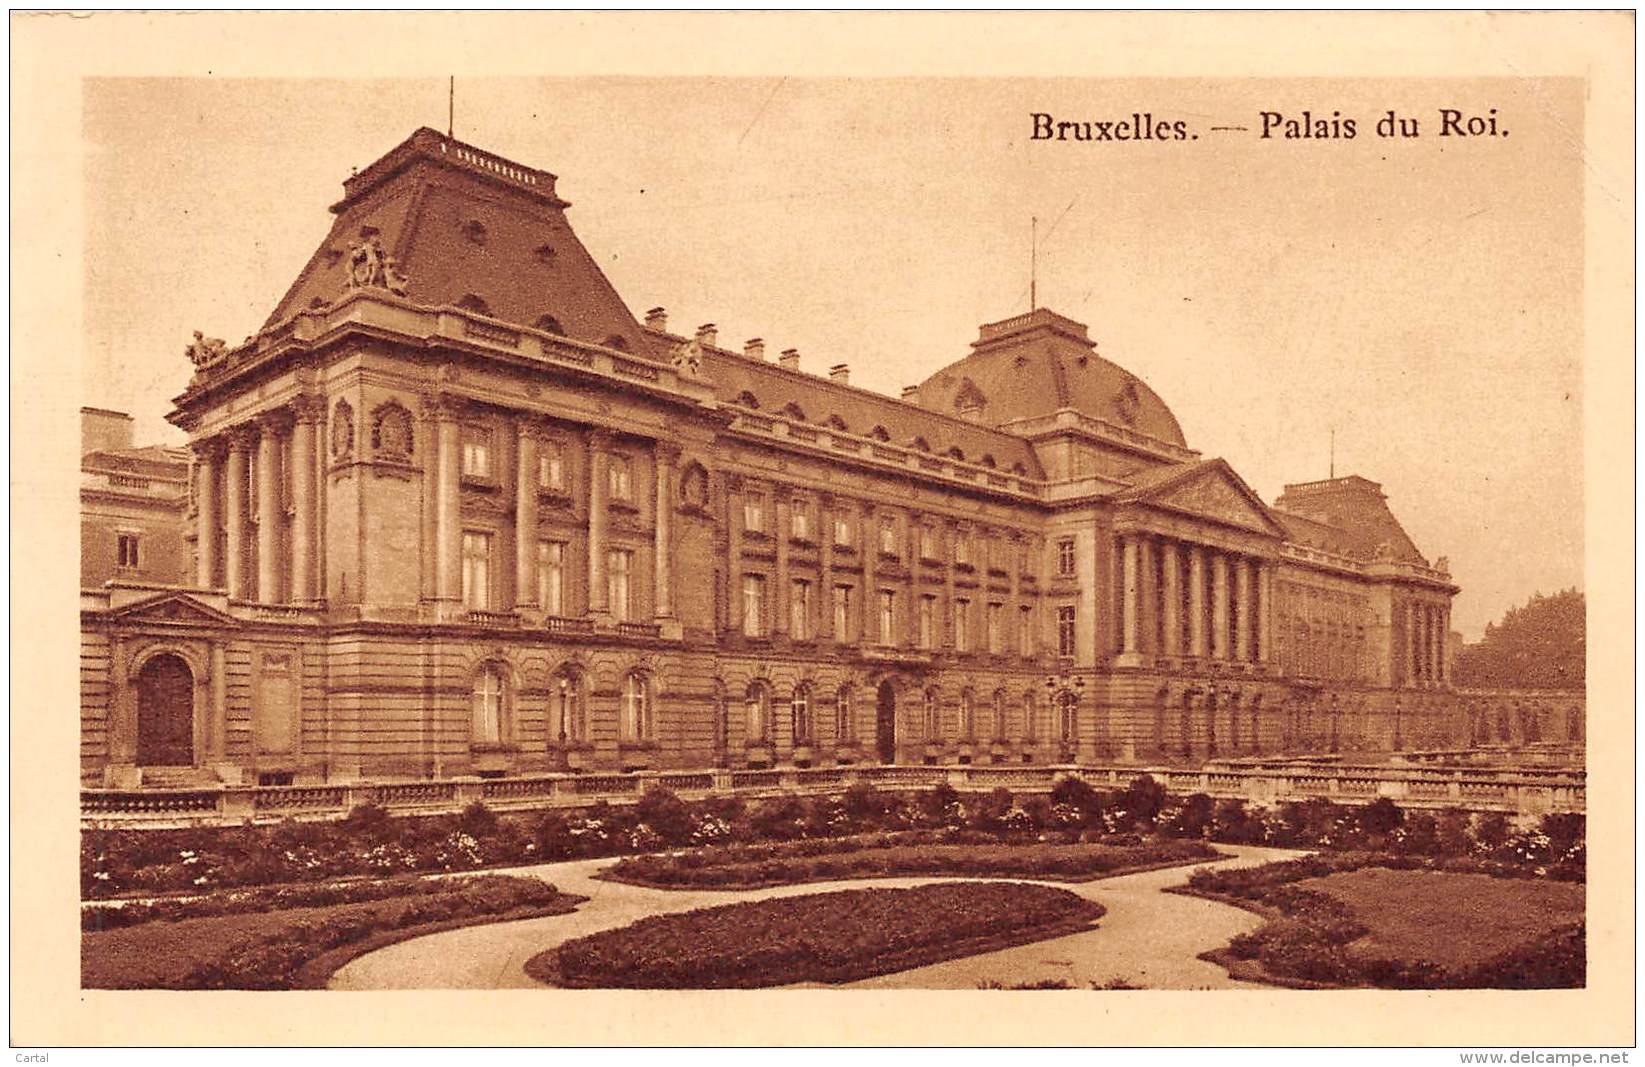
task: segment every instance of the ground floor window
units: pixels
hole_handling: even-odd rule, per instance
[[[497,664],[485,664],[476,675],[472,697],[472,742],[482,745],[501,745],[503,734],[503,721],[506,693],[505,675]]]

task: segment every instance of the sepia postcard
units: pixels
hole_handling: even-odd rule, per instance
[[[1627,13],[1002,14],[13,14],[13,858],[13,1044],[882,1044],[1628,1046],[1634,1042],[1632,607],[1633,17]]]

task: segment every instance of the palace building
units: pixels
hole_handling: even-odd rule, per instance
[[[1223,460],[1191,450],[1172,411],[1142,380],[1099,353],[1085,326],[1045,308],[983,326],[971,348],[895,399],[851,385],[846,364],[810,375],[792,349],[771,357],[760,340],[723,348],[712,324],[676,333],[660,308],[637,320],[573,232],[554,176],[423,129],[345,182],[330,232],[255,336],[234,347],[196,334],[192,373],[169,419],[188,434],[191,463],[141,474],[178,483],[173,532],[144,535],[134,567],[88,568],[82,598],[82,773],[85,784],[116,786],[357,781],[611,769],[928,764],[1176,763],[1255,754],[1393,751],[1467,742],[1448,675],[1449,605],[1458,587],[1404,533],[1378,483],[1355,476],[1292,485],[1270,506]],[[180,573],[146,569],[174,552]]]

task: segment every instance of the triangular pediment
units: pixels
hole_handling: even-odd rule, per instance
[[[163,593],[147,599],[124,605],[109,612],[109,616],[127,622],[162,623],[170,625],[207,626],[237,625],[238,621],[232,616],[217,610],[184,593]]]
[[[1217,459],[1193,465],[1177,475],[1121,495],[1130,502],[1168,510],[1276,537],[1285,537],[1285,531],[1270,515],[1264,503],[1225,461]]]

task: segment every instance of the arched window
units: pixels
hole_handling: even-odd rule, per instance
[[[970,689],[961,691],[960,698],[960,724],[961,738],[968,741],[975,739],[975,716],[974,697]]]
[[[586,739],[584,688],[584,678],[575,668],[567,667],[557,672],[550,689],[550,742],[562,744],[580,742]]]
[[[481,746],[495,746],[503,744],[506,704],[508,697],[505,672],[499,663],[485,663],[475,676],[472,694],[472,743]]]
[[[1024,721],[1023,732],[1024,741],[1032,742],[1037,740],[1037,697],[1035,691],[1029,690],[1023,694],[1022,704]]]
[[[940,729],[937,691],[933,688],[924,691],[922,711],[922,730],[924,738],[928,741],[937,741],[940,736]]]
[[[752,682],[748,687],[745,694],[745,712],[747,735],[748,741],[765,743],[769,737],[768,694],[765,686],[759,682]]]
[[[993,738],[997,741],[1004,741],[1007,737],[1007,704],[1005,690],[995,690],[992,701],[993,707]]]
[[[915,436],[910,443],[910,447],[916,450],[927,453],[931,451],[931,447],[926,439],[922,436]]]
[[[997,463],[994,457],[988,453],[984,453],[979,461],[982,466],[989,468],[997,468]]]
[[[635,671],[626,675],[623,692],[623,732],[626,739],[636,741],[648,741],[654,737],[654,715],[649,680],[641,672]]]
[[[803,422],[807,420],[802,408],[795,402],[791,401],[782,408],[781,414],[790,419]]]
[[[603,343],[604,346],[611,349],[624,352],[630,351],[630,346],[627,340],[622,336],[617,334],[613,334],[606,337]]]
[[[841,743],[855,739],[855,728],[852,709],[852,696],[850,687],[842,685],[837,692],[835,714],[835,729],[837,738]]]
[[[957,446],[949,448],[946,455],[951,459],[964,462],[966,457],[963,450]]]
[[[565,331],[559,320],[552,315],[545,314],[538,317],[535,322],[535,328],[547,333],[558,336],[565,336]]]
[[[791,701],[791,722],[794,744],[798,745],[810,743],[812,736],[811,694],[809,686],[801,685],[795,688]]]
[[[1059,737],[1065,743],[1072,743],[1077,739],[1078,733],[1077,713],[1078,709],[1078,696],[1072,690],[1064,690],[1058,695],[1059,725]]]
[[[1026,476],[1028,471],[1022,462],[1018,461],[1013,463],[1011,469],[1012,473],[1021,476]]]
[[[488,316],[491,315],[491,310],[485,300],[476,294],[470,293],[465,295],[458,301],[457,307],[462,310]]]
[[[758,398],[751,391],[743,390],[736,398],[735,403],[753,410],[757,410],[761,407]]]

